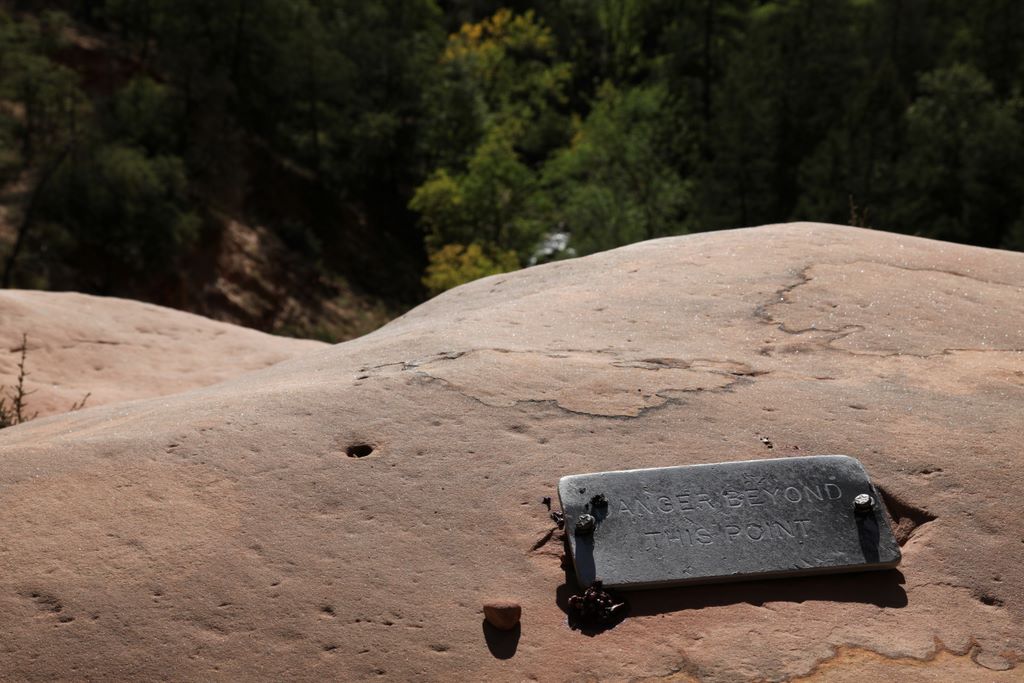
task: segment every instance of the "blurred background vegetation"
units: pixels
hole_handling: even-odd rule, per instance
[[[365,332],[428,296],[477,277],[665,235],[802,219],[859,225],[991,247],[1024,248],[1024,4],[1015,0],[549,0],[540,3],[473,0],[0,0],[0,274],[3,286],[65,289],[150,300],[277,332],[341,339]]]

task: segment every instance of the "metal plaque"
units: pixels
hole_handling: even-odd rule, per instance
[[[882,501],[859,461],[844,455],[824,455],[587,474],[567,476],[559,481],[559,494],[565,518],[565,528],[579,581],[584,587],[600,579],[605,586],[627,589],[894,568],[902,557],[892,533]]]

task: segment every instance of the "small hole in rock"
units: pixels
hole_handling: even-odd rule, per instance
[[[351,445],[347,448],[346,452],[349,457],[360,458],[366,457],[373,453],[374,449],[372,445],[366,444]]]

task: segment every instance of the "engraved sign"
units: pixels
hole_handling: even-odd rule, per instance
[[[902,556],[893,536],[881,498],[858,460],[844,455],[825,455],[574,475],[560,479],[559,492],[570,547],[578,579],[584,587],[599,579],[605,586],[626,589],[895,568]]]

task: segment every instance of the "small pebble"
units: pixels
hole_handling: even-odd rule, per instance
[[[516,602],[509,600],[494,600],[484,604],[483,609],[485,618],[491,625],[500,630],[512,630],[519,624],[521,617],[521,606]]]

